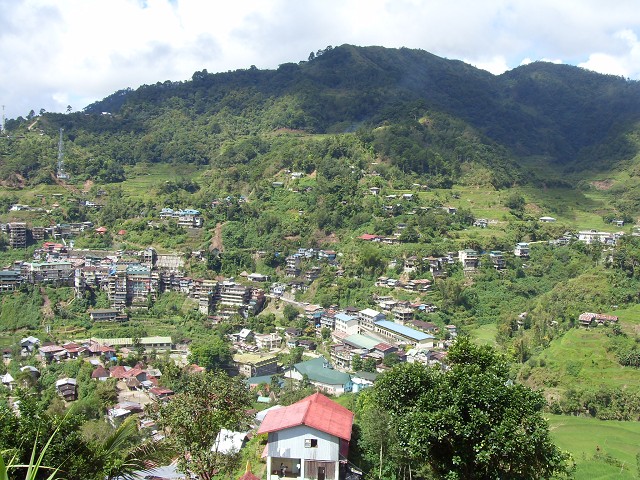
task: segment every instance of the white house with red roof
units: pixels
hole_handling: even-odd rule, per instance
[[[316,393],[289,406],[269,411],[259,428],[258,433],[268,433],[268,442],[263,454],[267,460],[267,480],[274,480],[282,477],[303,479],[338,480],[340,469],[340,460],[347,457],[354,416],[352,412],[321,394]]]

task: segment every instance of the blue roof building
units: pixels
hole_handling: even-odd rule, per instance
[[[409,327],[385,320],[380,320],[375,322],[374,331],[384,337],[395,343],[416,345],[433,346],[434,336],[419,331]]]

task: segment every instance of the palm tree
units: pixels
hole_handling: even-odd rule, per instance
[[[94,445],[97,460],[103,476],[106,480],[120,479],[125,480],[132,480],[139,477],[135,476],[134,472],[146,471],[157,466],[171,457],[165,443],[148,440],[141,443],[138,433],[136,417],[129,417],[104,440]]]
[[[37,436],[33,447],[29,463],[28,465],[22,465],[14,463],[16,456],[14,455],[7,465],[5,464],[3,456],[0,454],[0,480],[9,480],[8,471],[12,469],[23,468],[27,469],[25,480],[35,480],[41,470],[52,470],[52,472],[46,480],[55,480],[59,468],[54,468],[43,466],[42,462],[46,452],[53,439],[59,430],[57,428],[50,437],[36,460],[36,456]]]

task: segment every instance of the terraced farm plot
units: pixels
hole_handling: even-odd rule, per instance
[[[640,451],[640,422],[604,421],[590,418],[555,415],[549,415],[548,419],[553,440],[562,449],[571,453],[576,463],[576,480],[633,479],[639,474],[636,456]]]

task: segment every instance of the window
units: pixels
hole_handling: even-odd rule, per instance
[[[305,448],[317,448],[318,444],[318,440],[316,439],[305,439]]]

